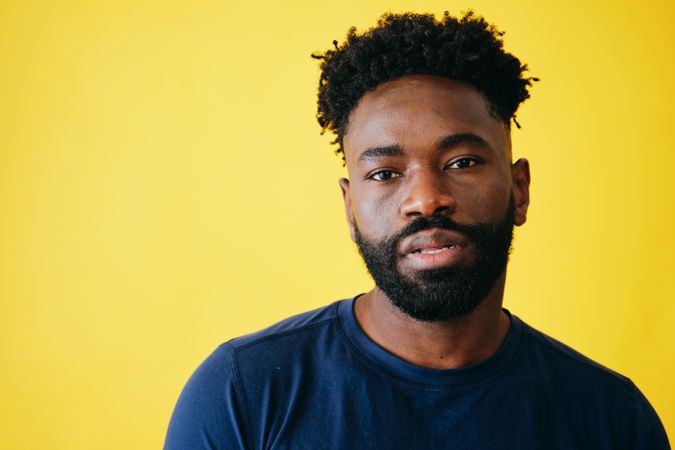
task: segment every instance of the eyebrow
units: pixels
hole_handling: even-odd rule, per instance
[[[487,142],[482,138],[474,134],[468,133],[461,133],[442,137],[437,141],[436,146],[438,150],[445,150],[462,144],[469,143],[488,146]],[[404,154],[403,150],[398,144],[385,146],[368,148],[359,156],[358,161],[372,160],[382,157],[400,156]]]
[[[390,156],[400,156],[404,154],[402,148],[398,145],[388,145],[390,146],[374,147],[370,148],[366,150],[359,156],[358,160],[360,161],[376,159],[376,158]]]
[[[441,137],[437,142],[436,146],[438,150],[444,150],[463,144],[467,143],[476,144],[487,146],[487,142],[482,138],[474,134],[468,133],[462,133]]]

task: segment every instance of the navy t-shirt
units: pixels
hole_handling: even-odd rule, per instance
[[[664,450],[670,448],[663,426],[652,407],[630,380],[592,361],[559,342],[540,333],[509,313],[511,325],[504,343],[495,355],[471,367],[447,370],[427,369],[405,362],[371,341],[356,324],[352,299],[340,301],[320,309],[292,317],[262,331],[226,342],[207,358],[188,381],[176,405],[165,442],[165,450],[204,449],[381,449],[393,450],[442,449],[515,449]]]

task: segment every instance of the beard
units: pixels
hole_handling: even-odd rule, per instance
[[[393,305],[405,314],[414,319],[427,322],[437,322],[464,316],[474,311],[481,303],[504,272],[507,264],[512,243],[515,208],[515,200],[512,193],[504,218],[495,223],[469,225],[457,223],[443,215],[437,215],[430,218],[421,217],[412,222],[399,232],[378,242],[372,242],[365,239],[355,225],[356,244],[369,272],[378,288],[383,291]],[[463,234],[467,239],[467,245],[464,251],[473,248],[473,260],[466,264],[456,266],[417,271],[414,276],[408,276],[402,273],[398,266],[400,240],[416,233],[433,228],[450,230]]]

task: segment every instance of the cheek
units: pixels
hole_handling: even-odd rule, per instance
[[[357,194],[352,200],[352,207],[356,224],[364,237],[379,239],[390,234],[396,222],[398,208],[395,195],[377,195],[371,192],[354,192]]]
[[[492,183],[487,181],[478,186],[474,186],[470,188],[457,190],[455,197],[457,203],[456,220],[460,222],[468,222],[491,223],[502,218],[504,212],[507,208],[510,196],[510,189],[508,185],[504,183]]]

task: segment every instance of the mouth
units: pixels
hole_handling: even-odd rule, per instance
[[[435,247],[419,248],[412,251],[411,254],[430,254],[428,255],[438,254],[450,249],[457,248],[458,246],[454,244],[449,244],[442,247],[436,248]]]
[[[413,234],[402,241],[399,249],[401,256],[420,254],[437,254],[449,250],[461,248],[465,246],[467,242],[467,238],[462,234],[454,231],[443,229],[435,228],[426,230]]]
[[[442,268],[457,265],[466,257],[466,250],[467,240],[465,236],[459,233],[453,231],[441,229],[426,230],[415,234],[404,241],[400,250],[402,258],[401,263],[413,270],[424,270]]]

